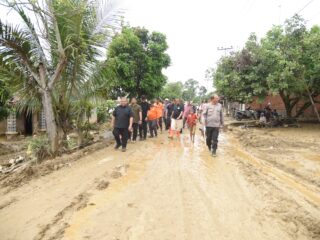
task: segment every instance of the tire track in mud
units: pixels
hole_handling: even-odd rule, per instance
[[[299,239],[302,237],[310,239],[320,239],[320,212],[318,207],[311,203],[311,209],[316,209],[317,213],[314,213],[306,210],[306,206],[303,206],[289,196],[288,195],[292,190],[291,186],[287,186],[287,191],[284,192],[277,184],[279,180],[283,182],[275,176],[271,176],[264,172],[262,167],[257,168],[257,165],[246,159],[238,157],[237,159],[237,163],[241,171],[243,171],[244,175],[249,183],[257,187],[265,200],[266,204],[262,212],[258,216],[262,221],[267,218],[271,218],[277,221],[284,231],[285,231],[294,239]]]
[[[74,212],[78,211],[86,207],[88,203],[89,198],[89,194],[85,192],[84,192],[75,197],[75,199],[67,206],[58,213],[50,223],[43,226],[41,228],[40,232],[34,238],[34,240],[54,240],[61,239],[64,233],[65,229],[69,226],[68,221],[70,219]]]
[[[34,238],[34,240],[55,240],[62,239],[64,235],[66,229],[70,226],[69,223],[70,220],[75,213],[84,209],[89,205],[93,205],[90,202],[90,197],[94,194],[95,190],[102,191],[109,187],[110,183],[107,177],[115,179],[121,177],[122,175],[120,172],[121,169],[119,167],[115,167],[111,173],[105,172],[100,178],[96,178],[91,186],[88,190],[83,192],[79,194],[73,199],[69,205],[68,205],[55,215],[51,222],[47,224],[40,227],[42,229],[38,233]],[[126,166],[128,169],[129,165]]]
[[[298,179],[291,174],[288,173],[259,159],[248,152],[239,148],[236,142],[234,139],[230,140],[234,143],[232,148],[229,152],[243,160],[249,163],[256,168],[258,168],[263,172],[268,175],[268,174],[273,176],[280,181],[298,192],[305,197],[308,201],[312,202],[316,206],[320,206],[320,198],[319,191],[312,186],[308,186],[302,183],[298,182]]]
[[[117,167],[112,171],[111,175],[110,186],[107,190],[102,189],[100,192],[96,192],[90,199],[90,202],[94,203],[94,206],[92,206],[79,212],[79,214],[75,214],[69,223],[66,234],[64,234],[63,239],[79,239],[79,233],[81,236],[81,227],[85,227],[84,225],[94,211],[98,209],[102,209],[108,201],[112,201],[116,198],[118,194],[125,190],[128,186],[133,185],[141,178],[141,174],[145,171],[145,164],[149,161],[145,157],[149,152],[140,153],[139,149],[130,149],[124,156],[120,155],[126,158],[129,154],[143,163],[142,170],[140,165],[136,168],[137,162],[135,161],[132,162],[133,159],[123,159],[119,161],[122,165]],[[147,172],[152,175],[158,170],[157,163],[161,163],[159,161],[155,161],[155,164],[152,164],[152,171]],[[125,164],[131,162],[125,166],[130,166],[131,171],[123,175],[121,172],[123,170],[123,164]],[[133,199],[127,206],[132,209],[137,208],[136,203]],[[90,239],[98,236],[92,236],[86,232],[86,236],[82,236],[82,237]],[[138,195],[139,189],[137,191],[133,197],[141,197],[141,191]],[[128,227],[126,231],[129,235],[131,231],[131,227]],[[140,220],[143,220],[143,212],[140,212]],[[121,215],[121,212],[117,213]],[[158,146],[159,150],[161,148]],[[128,201],[129,199],[124,200]],[[139,221],[139,219],[135,220]],[[114,208],[113,206],[110,207]]]

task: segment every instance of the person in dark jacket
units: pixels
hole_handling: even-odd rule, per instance
[[[147,122],[146,120],[147,114],[150,109],[150,105],[147,101],[146,97],[144,95],[142,96],[141,97],[141,103],[140,103],[142,115],[142,121],[140,125],[139,126],[139,130],[140,140],[146,140],[147,134]]]
[[[112,120],[111,124],[114,129],[113,132],[114,138],[115,136],[116,144],[115,149],[119,149],[121,145],[122,147],[122,151],[125,152],[126,150],[127,142],[129,135],[129,130],[131,133],[132,129],[133,119],[133,114],[132,109],[128,106],[128,102],[126,97],[122,97],[120,103],[120,105],[116,107],[114,111],[112,116]]]

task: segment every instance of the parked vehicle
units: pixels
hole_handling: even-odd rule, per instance
[[[240,110],[236,111],[235,115],[235,119],[239,121],[243,120],[244,119],[249,119],[247,120],[254,119],[252,120],[258,119],[258,116],[256,111],[250,109],[246,109],[248,110],[242,111]]]

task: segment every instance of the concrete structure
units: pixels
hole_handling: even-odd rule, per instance
[[[6,135],[8,139],[14,138],[16,136],[20,134],[25,135],[32,135],[41,132],[45,132],[46,130],[46,126],[45,119],[43,111],[42,111],[38,113],[31,114],[24,113],[18,114],[14,111],[12,111],[7,118],[6,120],[0,121],[0,135]]]

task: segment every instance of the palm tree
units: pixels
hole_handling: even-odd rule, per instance
[[[16,83],[17,90],[22,92],[21,96],[30,100],[30,96],[37,97],[41,100],[46,120],[48,137],[51,145],[51,150],[54,154],[58,149],[58,128],[60,120],[59,110],[61,101],[65,101],[65,111],[70,112],[69,103],[83,85],[91,85],[85,82],[101,82],[105,77],[105,70],[100,66],[99,61],[103,55],[114,26],[119,24],[119,12],[116,5],[111,1],[59,0],[33,1],[34,0],[22,1],[17,0],[12,3],[8,1],[2,3],[20,15],[24,27],[13,26],[0,20],[0,78],[6,80],[10,83]],[[30,94],[22,94],[28,90]]]

